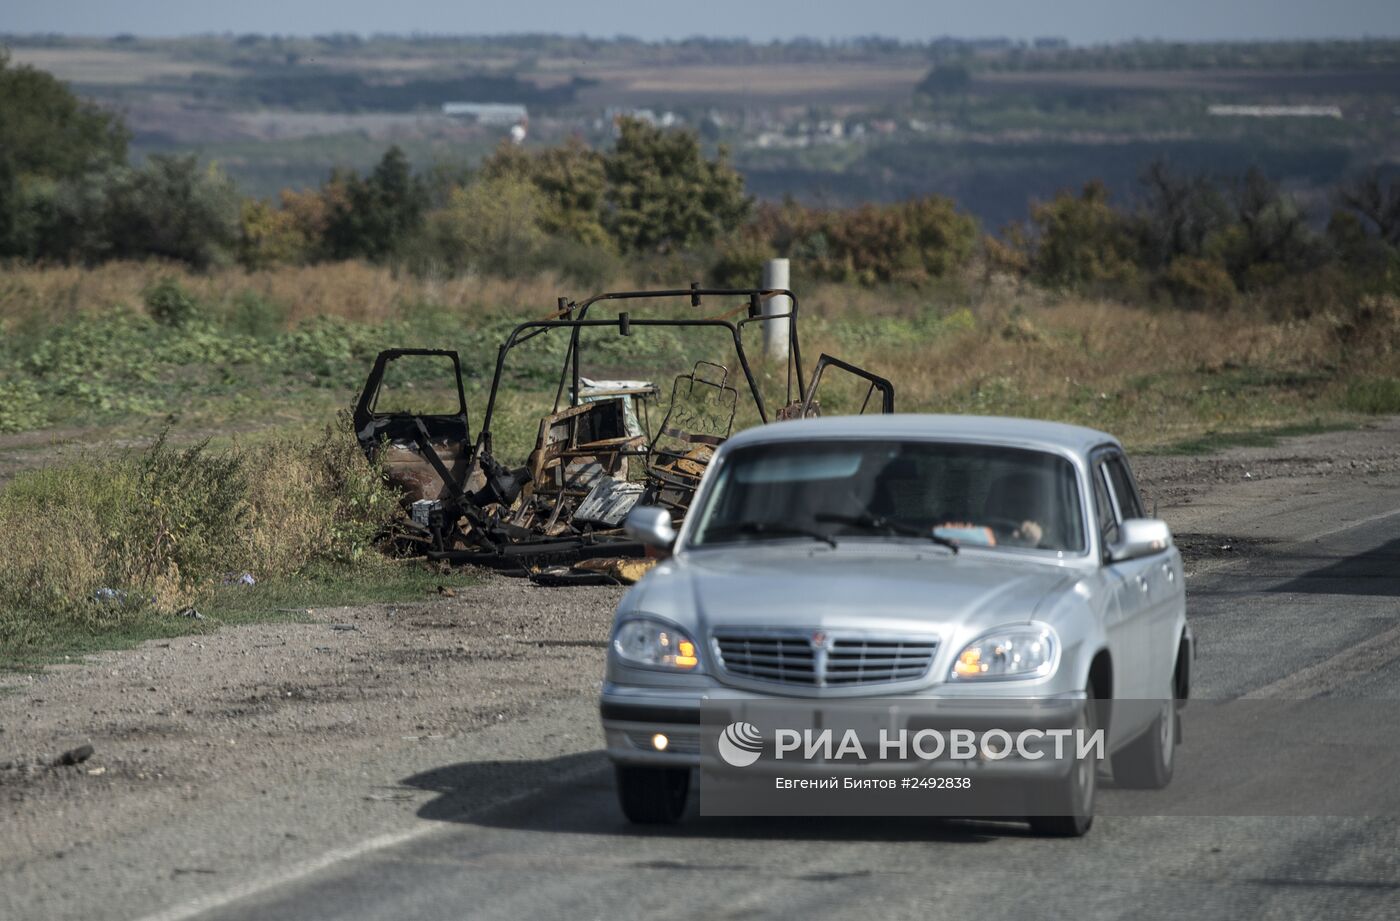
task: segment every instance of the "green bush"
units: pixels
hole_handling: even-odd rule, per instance
[[[1107,189],[1100,181],[1087,183],[1079,195],[1064,191],[1049,202],[1034,204],[1030,210],[1036,244],[1032,261],[1033,277],[1046,286],[1083,291],[1093,291],[1109,287],[1130,287],[1135,284],[1140,253],[1126,215],[1112,207]]]
[[[1222,308],[1229,307],[1237,297],[1238,293],[1230,276],[1224,265],[1214,260],[1190,257],[1179,257],[1173,261],[1159,277],[1157,286],[1179,306]]]
[[[540,222],[546,206],[544,197],[529,180],[506,176],[457,188],[452,192],[446,207],[428,214],[421,242],[410,259],[416,268],[455,274],[468,270],[508,278],[518,277],[534,269],[545,235]]]
[[[740,236],[722,244],[718,249],[717,256],[708,273],[711,283],[718,287],[737,288],[757,287],[761,282],[764,265],[768,260],[776,257],[776,253],[768,243],[748,236]]]
[[[259,339],[272,339],[280,333],[287,319],[287,308],[280,303],[251,290],[245,290],[233,299],[227,310],[224,320],[225,327],[233,332]]]
[[[590,292],[604,289],[625,273],[625,266],[616,252],[607,244],[590,244],[569,236],[553,236],[544,241],[533,257],[537,270],[552,272],[562,279],[574,283],[586,291]]]
[[[143,297],[148,313],[156,322],[168,327],[183,327],[188,325],[202,314],[202,307],[174,278],[162,278],[144,292]]]
[[[40,427],[47,422],[47,416],[44,410],[40,393],[30,380],[21,379],[12,381],[0,380],[0,433],[10,433],[24,431]]]
[[[201,168],[195,156],[152,155],[142,168],[117,171],[106,185],[106,202],[103,214],[108,254],[114,258],[141,259],[155,257],[183,262],[200,269],[231,261],[239,242],[240,201],[234,183],[214,166]]]
[[[1351,411],[1370,414],[1400,414],[1400,378],[1367,378],[1352,382],[1348,387],[1344,400],[1345,407]]]
[[[0,525],[13,545],[0,560],[0,647],[18,651],[51,633],[56,623],[94,634],[169,615],[204,599],[231,574],[249,571],[258,579],[291,574],[318,562],[358,559],[398,513],[397,498],[388,491],[380,472],[368,464],[343,425],[314,441],[284,439],[254,447],[215,452],[203,444],[176,450],[162,439],[143,453],[89,458],[81,462],[21,473],[0,494]]]
[[[969,259],[976,245],[978,230],[974,219],[958,211],[952,201],[937,195],[890,205],[869,204],[847,209],[812,209],[790,202],[781,205],[760,207],[754,233],[778,253],[799,263],[805,276],[840,282],[850,281],[866,285],[900,282],[917,284],[947,276]]]

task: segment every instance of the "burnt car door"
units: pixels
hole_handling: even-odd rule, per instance
[[[378,354],[354,410],[353,423],[357,441],[370,461],[382,464],[389,483],[402,493],[404,505],[420,538],[435,545],[457,520],[456,510],[469,488],[472,445],[459,356],[455,351],[431,349],[389,349]]]
[[[854,403],[848,406],[836,401],[838,413],[860,415],[873,411],[883,414],[894,413],[894,388],[890,381],[863,368],[824,353],[819,358],[814,368],[801,403],[788,406],[780,414],[780,418],[807,418],[823,415],[819,392],[827,369],[835,369],[844,376],[855,377]]]

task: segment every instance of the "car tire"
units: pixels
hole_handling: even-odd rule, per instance
[[[1167,700],[1162,701],[1159,711],[1148,729],[1110,758],[1115,786],[1127,789],[1163,789],[1170,783],[1174,772],[1177,722],[1176,702],[1169,693]]]
[[[632,823],[651,825],[676,823],[684,814],[689,794],[690,772],[689,768],[644,767],[617,765],[616,780],[620,806],[627,819]]]
[[[1043,787],[1034,799],[1040,811],[1048,814],[1029,815],[1028,822],[1034,834],[1047,837],[1080,837],[1087,833],[1093,825],[1099,759],[1091,757],[1074,761],[1066,777]],[[1087,703],[1075,728],[1091,731],[1098,726],[1097,702],[1092,687],[1087,689]]]

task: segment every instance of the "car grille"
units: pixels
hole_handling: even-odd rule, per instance
[[[832,637],[826,640],[821,632],[754,632],[721,630],[714,633],[715,646],[724,670],[733,676],[752,680],[813,687],[850,687],[892,683],[916,679],[927,673],[937,647],[937,640],[929,637]]]

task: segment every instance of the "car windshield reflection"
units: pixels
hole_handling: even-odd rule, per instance
[[[781,442],[747,447],[731,452],[699,511],[690,547],[771,540],[931,540],[956,546],[1083,553],[1085,545],[1081,500],[1073,466],[1067,459],[1046,451],[978,444],[885,440],[844,440],[818,444]]]

